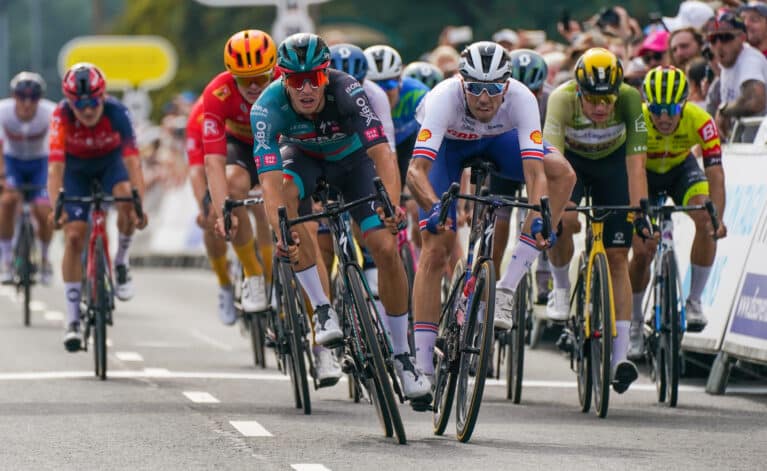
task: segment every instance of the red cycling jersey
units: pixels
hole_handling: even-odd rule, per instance
[[[203,100],[201,96],[194,104],[189,115],[186,128],[186,148],[188,160],[189,167],[204,165],[204,155],[202,139],[203,105]]]
[[[253,146],[253,136],[250,124],[250,110],[251,106],[244,98],[239,91],[233,76],[228,72],[222,72],[207,85],[202,95],[203,106],[202,139],[204,155],[213,154],[227,155],[226,136],[231,136],[250,146]]]

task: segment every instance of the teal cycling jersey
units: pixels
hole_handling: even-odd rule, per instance
[[[387,142],[381,122],[372,109],[362,86],[351,75],[331,69],[329,73],[329,82],[325,89],[325,104],[323,109],[311,118],[297,113],[292,107],[282,80],[277,80],[268,86],[251,108],[250,117],[254,137],[253,154],[259,174],[274,170],[282,170],[282,161],[279,145],[294,145],[309,157],[331,161],[337,161],[378,144]]]
[[[395,129],[395,139],[397,145],[402,142],[418,130],[420,126],[416,119],[416,110],[421,101],[429,90],[427,86],[415,79],[406,77],[402,79],[400,90],[400,97],[398,102],[392,110],[392,117]]]

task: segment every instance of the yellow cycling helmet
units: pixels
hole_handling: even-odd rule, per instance
[[[252,29],[241,31],[230,37],[224,48],[224,63],[227,70],[236,76],[245,77],[260,75],[273,70],[277,59],[277,51],[275,43],[268,34],[259,30]]]
[[[606,95],[617,94],[620,86],[623,80],[623,68],[621,62],[613,53],[606,49],[602,48],[590,48],[579,58],[575,67],[575,76],[580,92],[587,94]]]
[[[650,70],[646,75],[642,86],[642,90],[645,100],[650,104],[678,104],[686,100],[689,92],[687,80],[683,71],[672,66],[667,67],[659,66]]]

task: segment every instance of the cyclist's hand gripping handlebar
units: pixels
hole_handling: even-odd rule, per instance
[[[439,224],[444,225],[447,219],[449,209],[453,199],[455,199],[458,194],[460,190],[460,184],[454,181],[450,186],[447,192],[443,193],[440,203],[441,205],[439,216]]]
[[[380,177],[376,177],[373,181],[377,194],[377,198],[381,204],[386,219],[395,217],[396,213],[394,209],[385,187]],[[400,220],[397,225],[397,231],[405,229],[407,222],[404,220]]]

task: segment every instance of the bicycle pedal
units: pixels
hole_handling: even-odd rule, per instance
[[[332,378],[327,378],[320,380],[318,380],[318,388],[322,388],[329,387],[336,385],[339,381],[341,377],[330,377]]]
[[[570,336],[567,332],[563,332],[560,336],[555,345],[561,351],[568,353],[574,353],[574,346],[572,340]]]
[[[419,412],[429,412],[434,410],[432,404],[431,395],[429,395],[428,399],[420,399],[418,398],[410,400],[411,407],[414,411]]]

